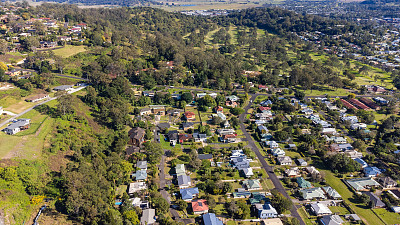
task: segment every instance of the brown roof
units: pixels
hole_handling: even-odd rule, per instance
[[[136,128],[132,128],[128,133],[130,138],[132,139],[136,139],[138,140],[144,137],[145,133],[145,130],[144,129],[139,127],[134,127]]]

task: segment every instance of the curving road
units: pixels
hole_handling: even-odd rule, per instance
[[[240,123],[240,127],[247,140],[249,144],[248,145],[253,151],[256,155],[262,165],[262,167],[267,173],[270,179],[273,183],[275,187],[275,189],[288,199],[290,199],[290,197],[281,183],[274,172],[274,168],[267,163],[262,155],[259,150],[250,134],[247,131],[244,124],[245,117],[252,104],[256,98],[256,97],[261,94],[254,94],[251,98],[249,103],[244,109],[244,113],[239,116]],[[302,219],[298,213],[295,205],[294,204],[291,210],[290,209],[291,215],[291,216],[296,218],[300,221],[300,225],[305,225],[304,221]]]

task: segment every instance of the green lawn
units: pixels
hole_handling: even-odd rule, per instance
[[[379,209],[373,209],[375,213],[379,215],[387,224],[399,224],[400,220],[400,215],[398,213],[390,212],[387,210],[383,208]]]
[[[325,178],[328,185],[329,185],[337,191],[339,192],[343,199],[356,213],[356,214],[360,216],[367,225],[374,225],[383,224],[383,223],[372,211],[372,210],[362,205],[358,204],[352,202],[353,194],[347,187],[339,178],[335,177],[333,173],[329,171],[325,170],[324,171],[326,175]]]
[[[301,217],[305,223],[307,225],[313,225],[314,223],[309,219],[309,215],[308,214],[305,210],[304,207],[302,207],[297,210]]]
[[[82,52],[86,51],[85,46],[79,46],[67,45],[63,48],[53,50],[54,54],[58,56],[60,56],[64,58],[67,58],[74,55],[79,53]]]
[[[350,213],[346,208],[339,206],[330,206],[329,208],[334,214],[336,213],[342,215],[350,214]]]
[[[333,97],[336,96],[345,96],[349,94],[350,93],[348,90],[340,88],[336,89],[332,88],[333,87],[329,87],[325,86],[323,90],[306,90],[305,93],[308,96],[318,96],[327,94]]]

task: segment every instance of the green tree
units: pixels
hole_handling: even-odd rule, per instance
[[[286,210],[290,210],[292,206],[292,202],[291,200],[286,198],[280,193],[275,193],[271,200],[271,202],[272,206],[276,209],[279,214],[281,214],[285,212]]]
[[[133,224],[136,225],[140,223],[139,217],[138,216],[135,210],[127,210],[129,211],[125,211],[123,214],[124,219],[125,219],[129,221]]]

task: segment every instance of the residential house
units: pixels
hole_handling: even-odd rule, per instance
[[[186,175],[186,174],[178,176],[177,177],[178,185],[180,189],[182,189],[190,187],[192,185],[190,176]]]
[[[292,167],[294,168],[286,169],[285,170],[285,174],[289,177],[296,177],[300,175],[300,171],[298,167]]]
[[[155,94],[155,92],[153,91],[144,91],[142,92],[143,96],[153,98]]]
[[[391,209],[394,213],[400,213],[400,206],[392,206]]]
[[[40,48],[53,48],[57,46],[57,42],[45,41],[40,41],[39,44]]]
[[[395,181],[390,177],[381,177],[383,178],[379,178],[379,183],[385,188],[393,188],[397,186],[397,182]]]
[[[313,203],[309,206],[311,206],[311,211],[317,216],[329,215],[333,213],[332,212],[328,207],[327,205],[320,203]]]
[[[369,192],[362,192],[365,194],[369,196],[372,203],[373,208],[382,208],[386,207],[386,204],[383,202],[382,201],[378,196],[373,193],[368,191]]]
[[[262,188],[261,184],[259,180],[251,179],[253,180],[244,180],[243,183],[244,188],[247,188],[245,189],[249,191],[256,190],[261,190]]]
[[[144,210],[143,211],[142,216],[140,220],[140,225],[151,225],[156,223],[155,216],[155,209],[146,209]]]
[[[300,111],[306,115],[309,115],[313,114],[313,110],[309,108],[306,108]]]
[[[339,152],[340,150],[338,144],[334,144],[336,143],[332,144],[329,146],[329,149],[334,152]]]
[[[181,94],[177,93],[173,93],[171,96],[173,99],[178,101],[181,100]]]
[[[188,134],[184,133],[186,134],[178,134],[179,143],[182,143],[191,141],[193,139],[193,135],[192,134]]]
[[[53,90],[58,91],[67,91],[67,92],[72,90],[73,89],[73,85],[60,85],[62,86],[58,86],[54,88],[53,89]]]
[[[367,124],[363,123],[354,123],[356,124],[352,124],[350,128],[353,130],[363,130],[367,129]]]
[[[345,144],[347,143],[347,139],[343,137],[339,136],[335,136],[329,137],[330,136],[325,136],[327,141],[328,142],[332,141],[336,144]]]
[[[234,101],[229,100],[225,102],[225,105],[228,107],[234,108],[238,107],[238,103]]]
[[[268,203],[271,201],[264,195],[266,194],[258,192],[254,192],[253,191],[252,196],[249,200],[249,201],[251,205],[260,204]]]
[[[207,213],[202,216],[203,221],[203,225],[223,225],[223,222],[219,219],[218,219],[214,213]]]
[[[196,120],[195,119],[195,113],[194,113],[190,111],[186,111],[184,114],[184,119],[188,121]]]
[[[40,94],[30,97],[26,98],[25,101],[30,102],[36,102],[49,98],[49,95],[47,94]]]
[[[217,132],[217,134],[222,135],[228,135],[235,134],[235,130],[233,129],[218,129]]]
[[[273,141],[266,141],[265,143],[266,147],[267,145],[268,147],[273,149],[274,148],[278,148],[279,146],[279,144],[277,142]]]
[[[133,145],[138,147],[145,141],[144,138],[145,134],[145,130],[144,129],[139,127],[134,127],[136,128],[133,128],[128,132],[129,138],[128,144]]]
[[[325,186],[327,187],[322,187],[322,188],[325,192],[329,198],[334,199],[341,199],[341,196],[336,190],[329,186]]]
[[[198,154],[198,159],[203,160],[213,161],[213,155],[211,154]]]
[[[323,128],[321,132],[322,134],[326,134],[335,135],[337,134],[337,132],[335,128]]]
[[[163,116],[165,115],[165,107],[163,106],[151,106],[151,110],[154,115],[158,115]]]
[[[223,113],[223,107],[219,106],[217,106],[214,108],[214,112],[216,113],[221,112],[219,113]]]
[[[270,150],[272,155],[277,157],[281,157],[285,156],[285,151],[279,148],[275,148]]]
[[[183,130],[185,131],[189,129],[193,129],[194,127],[194,123],[192,122],[183,122],[185,123],[181,123],[183,124],[181,125]]]
[[[144,182],[133,182],[135,183],[130,183],[128,189],[128,193],[129,195],[133,195],[133,194],[142,190],[147,190],[147,184]]]
[[[288,144],[289,149],[295,150],[297,148],[296,144]]]
[[[381,104],[385,105],[389,103],[389,101],[381,97],[376,97],[374,98],[373,99],[373,100],[380,104]]]
[[[249,168],[244,168],[240,170],[240,172],[244,177],[249,178],[254,175],[253,170],[250,166]]]
[[[233,101],[235,102],[239,100],[239,97],[235,96],[236,95],[232,95],[225,98],[228,100]]]
[[[226,143],[233,143],[237,141],[236,134],[229,134],[227,135],[222,135],[224,136],[220,137],[220,141]]]
[[[271,204],[267,203],[265,204],[255,204],[255,208],[256,208],[258,214],[258,218],[262,219],[273,218],[277,217],[278,215],[277,211],[276,210]]]
[[[258,132],[262,134],[268,133],[270,131],[267,129],[268,128],[263,125],[261,125],[257,127]]]
[[[167,114],[171,116],[175,116],[175,117],[179,116],[182,111],[183,110],[177,109],[171,109],[167,111]]]
[[[297,165],[302,166],[306,166],[309,164],[303,159],[296,159],[296,161]]]
[[[288,156],[279,156],[281,157],[277,157],[277,161],[279,165],[292,165],[292,161],[290,157]]]
[[[338,144],[339,151],[343,151],[343,152],[348,150],[352,150],[354,149],[352,145],[348,143],[344,144]]]
[[[264,90],[268,91],[268,87],[265,85],[258,85],[258,89],[260,90]]]
[[[304,189],[299,191],[303,199],[307,200],[316,199],[326,199],[326,197],[323,190],[319,187],[314,188]]]
[[[177,176],[186,175],[186,172],[184,164],[177,164],[175,167],[175,175]]]
[[[18,119],[18,120],[9,125],[5,128],[2,130],[6,133],[10,135],[13,135],[23,130],[25,130],[29,128],[30,126],[30,119]]]
[[[179,134],[177,130],[171,130],[173,131],[169,131],[167,135],[168,137],[168,139],[170,143],[170,145],[175,146],[178,141],[179,136],[177,135]]]
[[[147,161],[137,161],[136,168],[143,170],[147,170]]]
[[[262,113],[268,113],[268,114],[272,112],[270,112],[271,108],[270,107],[262,106],[258,108],[259,112]]]
[[[298,177],[297,179],[296,177],[296,181],[298,184],[299,188],[303,189],[310,188],[312,187],[311,183],[308,181],[307,181],[302,177]]]
[[[368,178],[358,178],[346,180],[347,184],[353,188],[357,191],[366,191],[370,189],[372,187],[379,187],[380,185],[380,184],[370,177],[366,177]]]
[[[227,118],[223,113],[219,112],[215,115],[219,117],[220,117],[222,121],[225,121]]]
[[[203,214],[208,213],[209,208],[207,203],[206,200],[202,199],[197,199],[199,200],[193,200],[191,203],[192,209],[194,214]]]
[[[359,158],[363,157],[363,154],[360,152],[355,151],[357,150],[347,150],[343,153],[347,155],[352,159]]]
[[[139,114],[142,116],[146,115],[150,115],[151,113],[151,109],[149,108],[144,108],[139,110]]]
[[[180,189],[180,194],[183,200],[188,201],[194,200],[192,199],[196,197],[197,197],[199,193],[199,191],[197,187],[192,188]]]
[[[243,156],[239,157],[231,158],[231,163],[233,167],[239,170],[246,168],[250,168],[250,161],[246,156]]]
[[[355,158],[354,161],[356,161],[359,165],[360,163],[361,168],[365,168],[369,166],[368,163],[366,163],[363,159],[359,158]]]
[[[321,224],[324,225],[340,225],[344,224],[344,222],[340,217],[339,215],[327,215],[323,216],[320,220]]]
[[[306,171],[311,175],[315,175],[319,174],[319,171],[313,166],[308,166],[310,167],[306,167]]]
[[[261,102],[260,105],[265,106],[267,106],[272,105],[272,101],[271,100],[268,100]]]
[[[225,120],[223,124],[223,127],[226,129],[231,127],[230,122],[229,124],[228,120]]]
[[[135,176],[135,180],[138,181],[145,181],[147,178],[147,171],[145,170],[137,170],[134,175]]]
[[[375,177],[381,174],[382,173],[380,169],[376,167],[372,166],[367,166],[369,167],[365,167],[363,170],[365,177]]]
[[[269,112],[260,113],[256,113],[255,116],[258,120],[268,121],[272,120],[273,116],[271,111],[267,111]]]
[[[170,128],[170,124],[167,122],[163,123],[158,123],[157,126],[161,132],[162,131],[164,134],[164,130],[165,131]]]
[[[232,194],[234,199],[235,198],[248,198],[250,197],[252,193],[248,191],[239,191],[238,189],[238,192],[233,192]]]
[[[346,216],[345,214],[345,219],[352,221],[361,221],[361,218],[356,214],[347,214]]]

